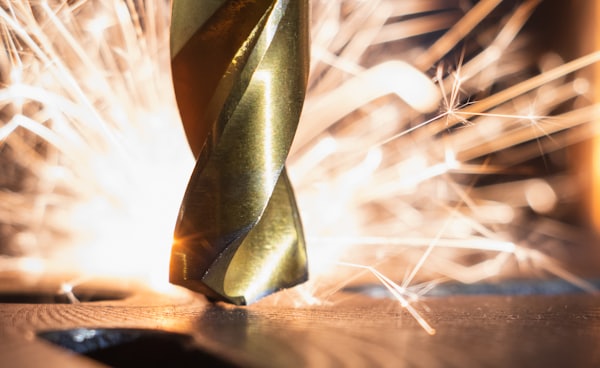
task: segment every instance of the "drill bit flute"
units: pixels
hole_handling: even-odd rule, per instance
[[[284,164],[296,130],[304,98],[308,69],[307,0],[174,0],[171,33],[172,71],[176,98],[188,140],[197,161],[180,209],[171,256],[170,275],[171,282],[205,294],[210,298],[241,305],[251,303],[280,289],[293,286],[307,280],[307,260],[302,228],[292,189],[286,174]]]

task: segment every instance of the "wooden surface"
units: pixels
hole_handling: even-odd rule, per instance
[[[263,367],[368,367],[378,366],[401,367],[587,367],[600,366],[600,297],[584,294],[548,296],[459,296],[429,299],[415,306],[438,332],[433,336],[427,335],[408,313],[392,300],[371,298],[361,294],[339,293],[325,305],[295,307],[288,300],[276,306],[272,299],[246,308],[208,303],[201,297],[185,293],[165,295],[130,287],[126,298],[121,284],[116,295],[122,299],[68,304],[14,303],[24,296],[13,293],[19,288],[15,282],[3,282],[5,291],[0,310],[0,367],[87,367],[100,366],[97,362],[51,344],[38,336],[40,332],[84,328],[137,329],[176,332],[192,336],[194,346],[201,351],[235,365]],[[30,285],[20,291],[38,295],[45,290],[57,290],[47,285],[42,287]],[[124,349],[123,354],[142,357],[139,349],[128,351]],[[150,344],[146,350],[149,355],[154,349]],[[110,291],[104,291],[104,297],[110,297]],[[203,366],[200,360],[195,366]]]

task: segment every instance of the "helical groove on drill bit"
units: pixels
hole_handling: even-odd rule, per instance
[[[210,298],[238,304],[249,304],[280,289],[293,286],[307,279],[307,259],[301,222],[291,186],[284,166],[297,126],[303,103],[308,71],[307,1],[287,0],[216,0],[210,1],[174,0],[171,41],[173,81],[178,105],[188,140],[197,160],[181,206],[171,254],[170,275],[171,282],[205,294]]]

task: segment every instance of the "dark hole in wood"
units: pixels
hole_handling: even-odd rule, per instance
[[[218,367],[237,367],[234,364],[200,349],[194,342],[192,337],[187,335],[155,330],[133,329],[88,329],[83,328],[61,331],[51,331],[39,333],[38,336],[61,347],[95,360],[101,363],[114,367],[197,367],[201,366]]]
[[[125,292],[111,291],[104,291],[100,292],[96,291],[81,291],[75,290],[69,294],[60,292],[40,291],[35,291],[19,292],[13,291],[0,293],[0,303],[12,303],[35,304],[69,304],[77,302],[93,302],[117,300],[122,300],[129,296],[129,294]]]

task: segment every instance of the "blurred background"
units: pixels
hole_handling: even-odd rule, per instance
[[[440,284],[467,284],[528,279],[563,280],[575,289],[594,290],[600,260],[596,237],[600,224],[598,114],[598,64],[596,21],[599,10],[594,1],[356,0],[313,0],[312,9],[312,52],[310,84],[302,120],[288,164],[306,229],[313,279],[307,289],[318,297],[355,284],[381,283],[378,272],[420,296]],[[93,274],[133,277],[165,283],[172,231],[181,197],[193,162],[179,122],[170,82],[168,43],[169,1],[0,1],[0,24],[5,51],[0,57],[0,269],[45,272],[52,269]],[[357,268],[365,275],[356,278]]]

